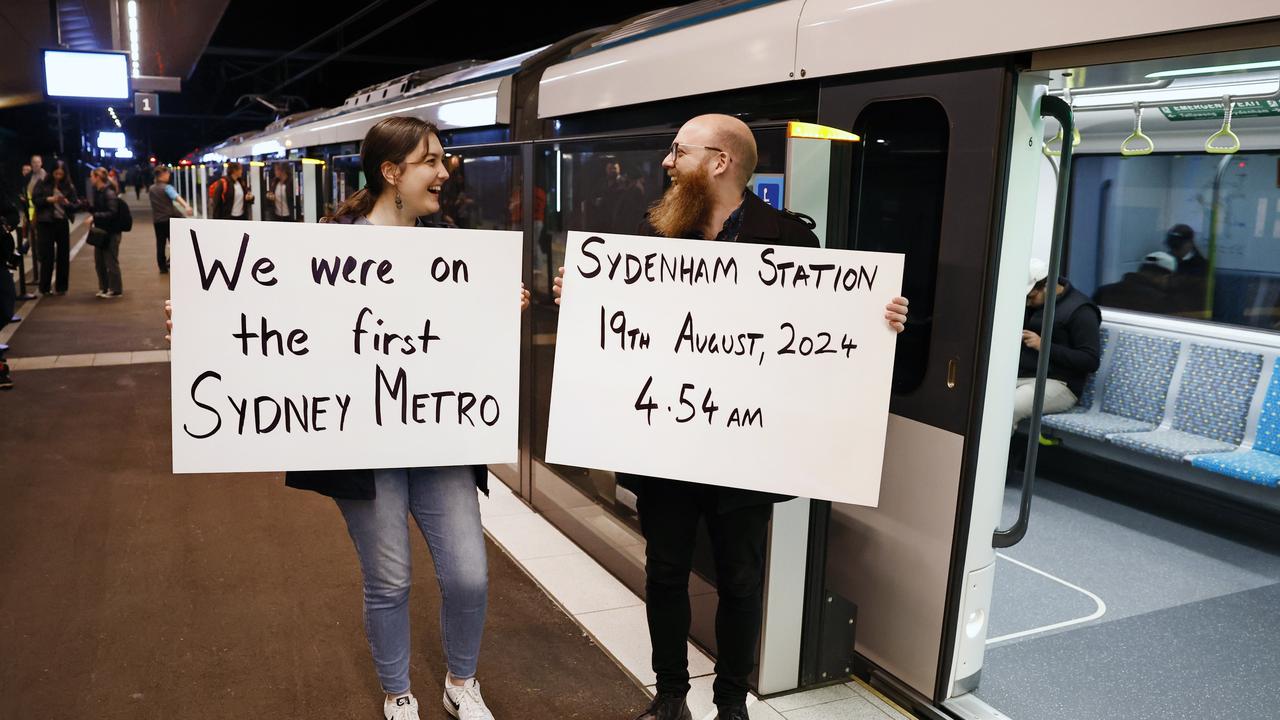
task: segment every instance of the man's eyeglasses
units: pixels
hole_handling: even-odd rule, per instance
[[[694,148],[712,150],[718,152],[724,152],[723,150],[717,147],[696,145],[685,143],[680,143],[674,140],[669,150],[669,153],[674,159],[678,159],[681,155],[680,148]]]

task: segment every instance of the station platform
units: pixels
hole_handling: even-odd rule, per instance
[[[150,207],[128,195],[136,223],[121,245],[124,296],[100,300],[83,220],[73,228],[69,293],[21,304],[22,321],[3,330],[16,388],[1,395],[0,494],[0,717],[37,717],[58,714],[101,718],[376,717],[382,699],[362,627],[359,567],[337,507],[326,497],[285,488],[280,474],[171,475],[168,349],[164,337],[162,308],[170,277],[157,272]],[[489,616],[479,674],[488,703],[497,718],[633,719],[653,693],[643,602],[493,477],[491,497],[482,500],[490,570]],[[750,699],[754,720],[901,719],[909,716],[857,681],[766,700]],[[415,547],[412,676],[427,718],[440,716],[435,700],[445,673],[437,624],[439,598],[425,543],[413,532]],[[715,718],[710,699],[713,661],[691,644],[692,709],[697,720]]]

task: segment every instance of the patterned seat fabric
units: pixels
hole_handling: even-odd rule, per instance
[[[1262,408],[1253,450],[1196,456],[1191,460],[1194,466],[1253,483],[1271,487],[1280,486],[1280,361],[1273,370]]]
[[[1108,439],[1118,445],[1179,462],[1191,454],[1228,452],[1236,449],[1243,438],[1249,409],[1262,366],[1261,354],[1203,345],[1193,345],[1182,378],[1181,388],[1174,407],[1173,429],[1121,435]]]
[[[1153,430],[1157,425],[1152,422],[1146,422],[1100,412],[1090,413],[1066,413],[1043,416],[1043,425],[1049,428],[1105,441],[1107,436],[1116,433],[1126,433]]]
[[[1256,450],[1250,450],[1230,453],[1223,453],[1194,456],[1191,461],[1194,466],[1251,483],[1271,487],[1280,486],[1280,456]]]
[[[1094,403],[1097,372],[1090,374],[1085,384],[1078,402],[1075,406],[1066,412],[1075,414],[1087,412],[1092,409]],[[1100,357],[1105,357],[1111,334],[1110,328],[1102,327],[1100,331]]]
[[[1046,427],[1104,441],[1110,434],[1155,430],[1162,417],[1170,379],[1181,344],[1175,339],[1119,332],[1114,355],[1102,392],[1101,409],[1078,413],[1065,413],[1045,416],[1043,422]]]
[[[1114,434],[1106,439],[1117,445],[1148,454],[1155,455],[1173,461],[1183,461],[1186,456],[1205,453],[1220,453],[1232,451],[1236,448],[1234,444],[1176,430],[1155,431]]]
[[[1180,348],[1179,341],[1169,338],[1120,332],[1113,361],[1103,392],[1101,410],[1102,414],[1117,415],[1145,423],[1158,424],[1163,416],[1169,385]]]

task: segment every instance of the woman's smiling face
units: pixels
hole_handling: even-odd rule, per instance
[[[405,210],[415,216],[432,215],[440,210],[440,189],[449,176],[443,161],[443,148],[436,134],[430,133],[406,159],[401,165],[395,189],[400,195]]]

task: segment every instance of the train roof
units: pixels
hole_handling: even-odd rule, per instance
[[[546,69],[540,82],[538,114],[542,118],[824,76],[1039,50],[1261,20],[1280,16],[1280,6],[1272,0],[1225,0],[1216,4],[1181,0],[1163,4],[1156,13],[1145,4],[1080,0],[1067,6],[1042,0],[988,0],[980,5],[949,0],[798,0],[721,2],[706,0],[691,5],[643,16],[579,48],[565,60]]]
[[[360,90],[372,99],[364,104],[349,102],[342,106],[275,129],[271,127],[216,150],[227,158],[286,153],[290,148],[358,141],[379,120],[390,115],[407,114],[433,122],[442,129],[491,126],[510,122],[510,79],[526,60],[545,50],[545,46],[492,62],[466,61],[446,66],[447,72],[435,72],[439,67],[413,73]],[[388,99],[384,101],[381,97],[382,90],[387,90]]]

